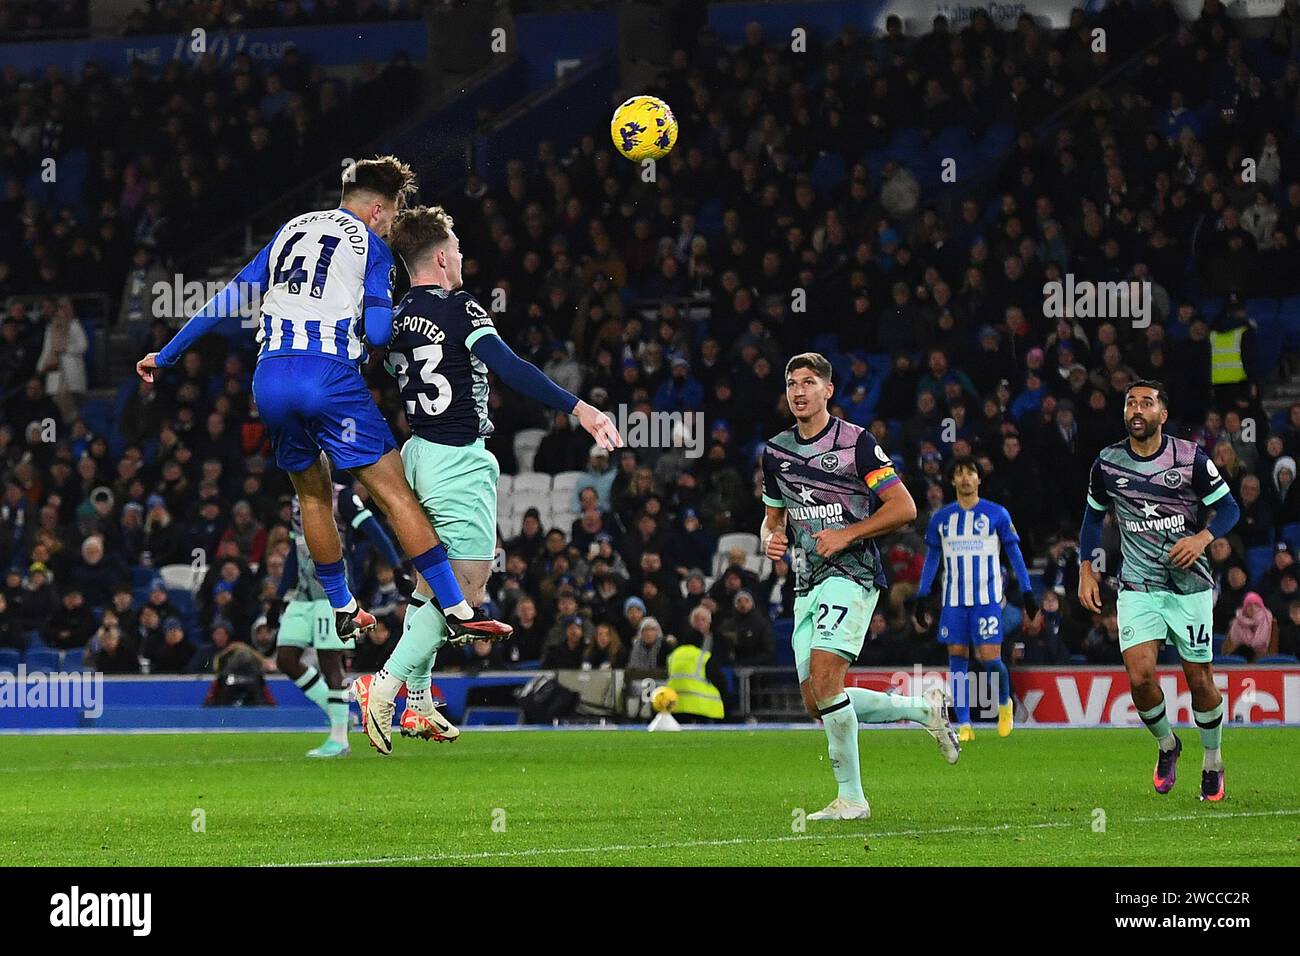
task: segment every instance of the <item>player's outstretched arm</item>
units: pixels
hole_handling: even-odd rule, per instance
[[[206,334],[245,319],[243,313],[250,307],[258,304],[269,283],[269,243],[224,287],[197,312],[186,323],[163,349],[156,353],[151,353],[137,363],[136,370],[138,375],[147,382],[153,382],[156,370],[174,366],[191,346]]]
[[[555,410],[575,415],[584,429],[604,448],[610,451],[623,445],[623,441],[614,423],[608,415],[585,402],[555,383],[535,366],[521,358],[495,333],[478,336],[471,346],[472,352],[509,387]]]

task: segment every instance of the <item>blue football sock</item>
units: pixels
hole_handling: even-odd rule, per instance
[[[353,604],[354,599],[347,582],[346,567],[344,561],[340,560],[326,564],[316,563],[316,574],[334,610],[345,610],[350,608]]]
[[[447,549],[444,544],[440,543],[434,547],[412,559],[412,564],[425,580],[433,591],[444,614],[456,612],[455,617],[470,617],[469,609],[449,561]]]
[[[998,659],[981,661],[985,673],[996,680],[999,706],[1005,704],[1010,700],[1011,684],[1009,670],[1002,658],[998,657]]]
[[[969,667],[969,660],[966,656],[949,655],[949,668],[951,677],[953,700],[958,724],[968,724],[970,720],[970,694],[968,681]]]

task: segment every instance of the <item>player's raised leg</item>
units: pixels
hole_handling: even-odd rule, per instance
[[[447,548],[440,541],[405,477],[400,456],[393,449],[371,465],[354,469],[355,476],[366,488],[372,499],[385,513],[402,549],[416,570],[429,585],[453,636],[496,637],[510,635],[511,626],[491,619],[479,609],[474,608],[466,601],[449,562]]]

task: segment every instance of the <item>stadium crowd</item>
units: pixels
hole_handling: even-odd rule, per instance
[[[594,132],[569,151],[543,142],[533,163],[513,162],[500,186],[472,177],[448,203],[465,251],[465,286],[486,303],[505,295],[496,326],[521,355],[600,408],[703,414],[707,439],[699,459],[678,448],[599,452],[582,431],[498,386],[490,394],[494,451],[507,475],[518,469],[513,438],[525,427],[548,429],[531,465],[539,472],[581,471],[571,527],[544,527],[539,511],[500,531],[504,566],[489,583],[494,604],[517,628],[510,642],[441,653],[439,668],[661,666],[670,643],[707,630],[723,665],[769,664],[777,656],[773,622],[791,614],[793,581],[784,561],[760,577],[735,553],[712,575],[719,536],[760,525],[757,459],[764,437],[792,424],[782,385],[785,358],[813,346],[836,366],[836,413],[871,429],[893,457],[919,507],[917,522],[879,543],[892,589],[873,620],[862,663],[941,662],[945,652],[909,622],[928,516],[951,496],[943,464],[956,454],[974,453],[984,470],[982,494],[1011,510],[1027,560],[1046,565],[1042,619],[1028,628],[1009,610],[1007,652],[1028,663],[1119,662],[1112,592],[1103,615],[1082,612],[1074,595],[1077,531],[1090,464],[1101,446],[1124,437],[1120,408],[1129,381],[1158,377],[1172,393],[1170,433],[1194,439],[1212,455],[1244,509],[1238,529],[1212,546],[1217,630],[1239,654],[1300,650],[1300,578],[1288,527],[1300,521],[1300,405],[1270,422],[1259,391],[1280,358],[1252,321],[1259,302],[1300,290],[1300,73],[1286,31],[1247,45],[1214,0],[1196,22],[1179,25],[1168,1],[1137,11],[1121,2],[1052,34],[1025,17],[1006,33],[978,12],[969,27],[905,37],[896,22],[874,39],[848,32],[798,55],[752,28],[738,49],[701,38],[678,52],[653,90],[677,108],[681,144],[648,184]],[[48,323],[15,303],[3,322],[0,535],[0,645],[85,648],[103,671],[205,669],[233,641],[267,652],[274,646],[275,590],[288,545],[289,483],[276,469],[249,390],[250,353],[213,336],[156,386],[137,382],[106,435],[78,417],[76,323]],[[1042,287],[1067,275],[1086,281],[1149,280],[1152,320],[1046,317]],[[353,555],[366,598],[385,622],[355,650],[354,669],[377,668],[392,650],[405,608],[392,573],[359,544]],[[228,72],[171,68],[113,104],[132,115],[175,84],[262,102],[262,80],[237,64]],[[1009,147],[989,175],[940,191],[937,143],[956,143],[960,170],[979,167],[974,145],[994,139]],[[1114,67],[1138,37],[1166,34],[1128,78],[1091,93],[1051,131],[1039,124]],[[184,160],[128,174],[125,154],[110,171],[148,213]],[[1245,382],[1212,383],[1212,335],[1239,329]],[[194,561],[204,574],[191,612],[151,569]],[[408,432],[392,382],[374,359],[369,380],[399,439]],[[78,269],[56,261],[46,283],[50,317]],[[124,191],[88,189],[85,210],[121,209]],[[1123,49],[1091,53],[1090,28],[1100,23]],[[268,193],[290,181],[306,159],[279,153],[282,172]],[[141,352],[167,341],[169,324],[145,325]],[[183,136],[184,119],[150,123],[162,136]],[[149,244],[139,245],[132,268],[149,269]],[[13,258],[0,292],[17,291]],[[228,211],[205,194],[202,216]],[[26,204],[10,176],[8,203]]]
[[[141,322],[152,314],[142,295],[146,279],[169,278],[171,264],[188,249],[237,224],[245,215],[331,164],[320,157],[358,153],[374,135],[394,121],[411,91],[421,89],[423,73],[403,52],[382,68],[368,61],[353,84],[331,79],[293,47],[273,69],[258,66],[246,52],[236,53],[225,66],[209,51],[192,68],[174,59],[157,71],[136,60],[126,77],[113,78],[92,61],[74,78],[53,67],[36,77],[0,71],[0,213],[0,295],[105,292],[122,303],[124,321]],[[56,177],[43,176],[45,159],[55,159]]]

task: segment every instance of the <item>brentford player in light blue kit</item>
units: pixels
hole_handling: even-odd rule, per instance
[[[1113,508],[1120,534],[1121,561],[1117,607],[1121,650],[1128,675],[1133,703],[1146,727],[1158,741],[1159,753],[1152,780],[1159,794],[1173,790],[1182,743],[1170,726],[1165,698],[1154,673],[1159,652],[1167,642],[1176,645],[1191,694],[1193,714],[1204,748],[1200,800],[1221,801],[1225,791],[1221,745],[1224,699],[1214,683],[1212,666],[1213,580],[1205,550],[1211,541],[1230,532],[1241,512],[1214,463],[1195,443],[1163,434],[1168,415],[1168,396],[1161,382],[1143,380],[1131,384],[1126,392],[1124,414],[1129,438],[1104,448],[1093,465],[1080,539],[1079,599],[1092,612],[1101,611],[1099,577],[1091,559],[1101,554],[1101,531],[1104,514]]]

